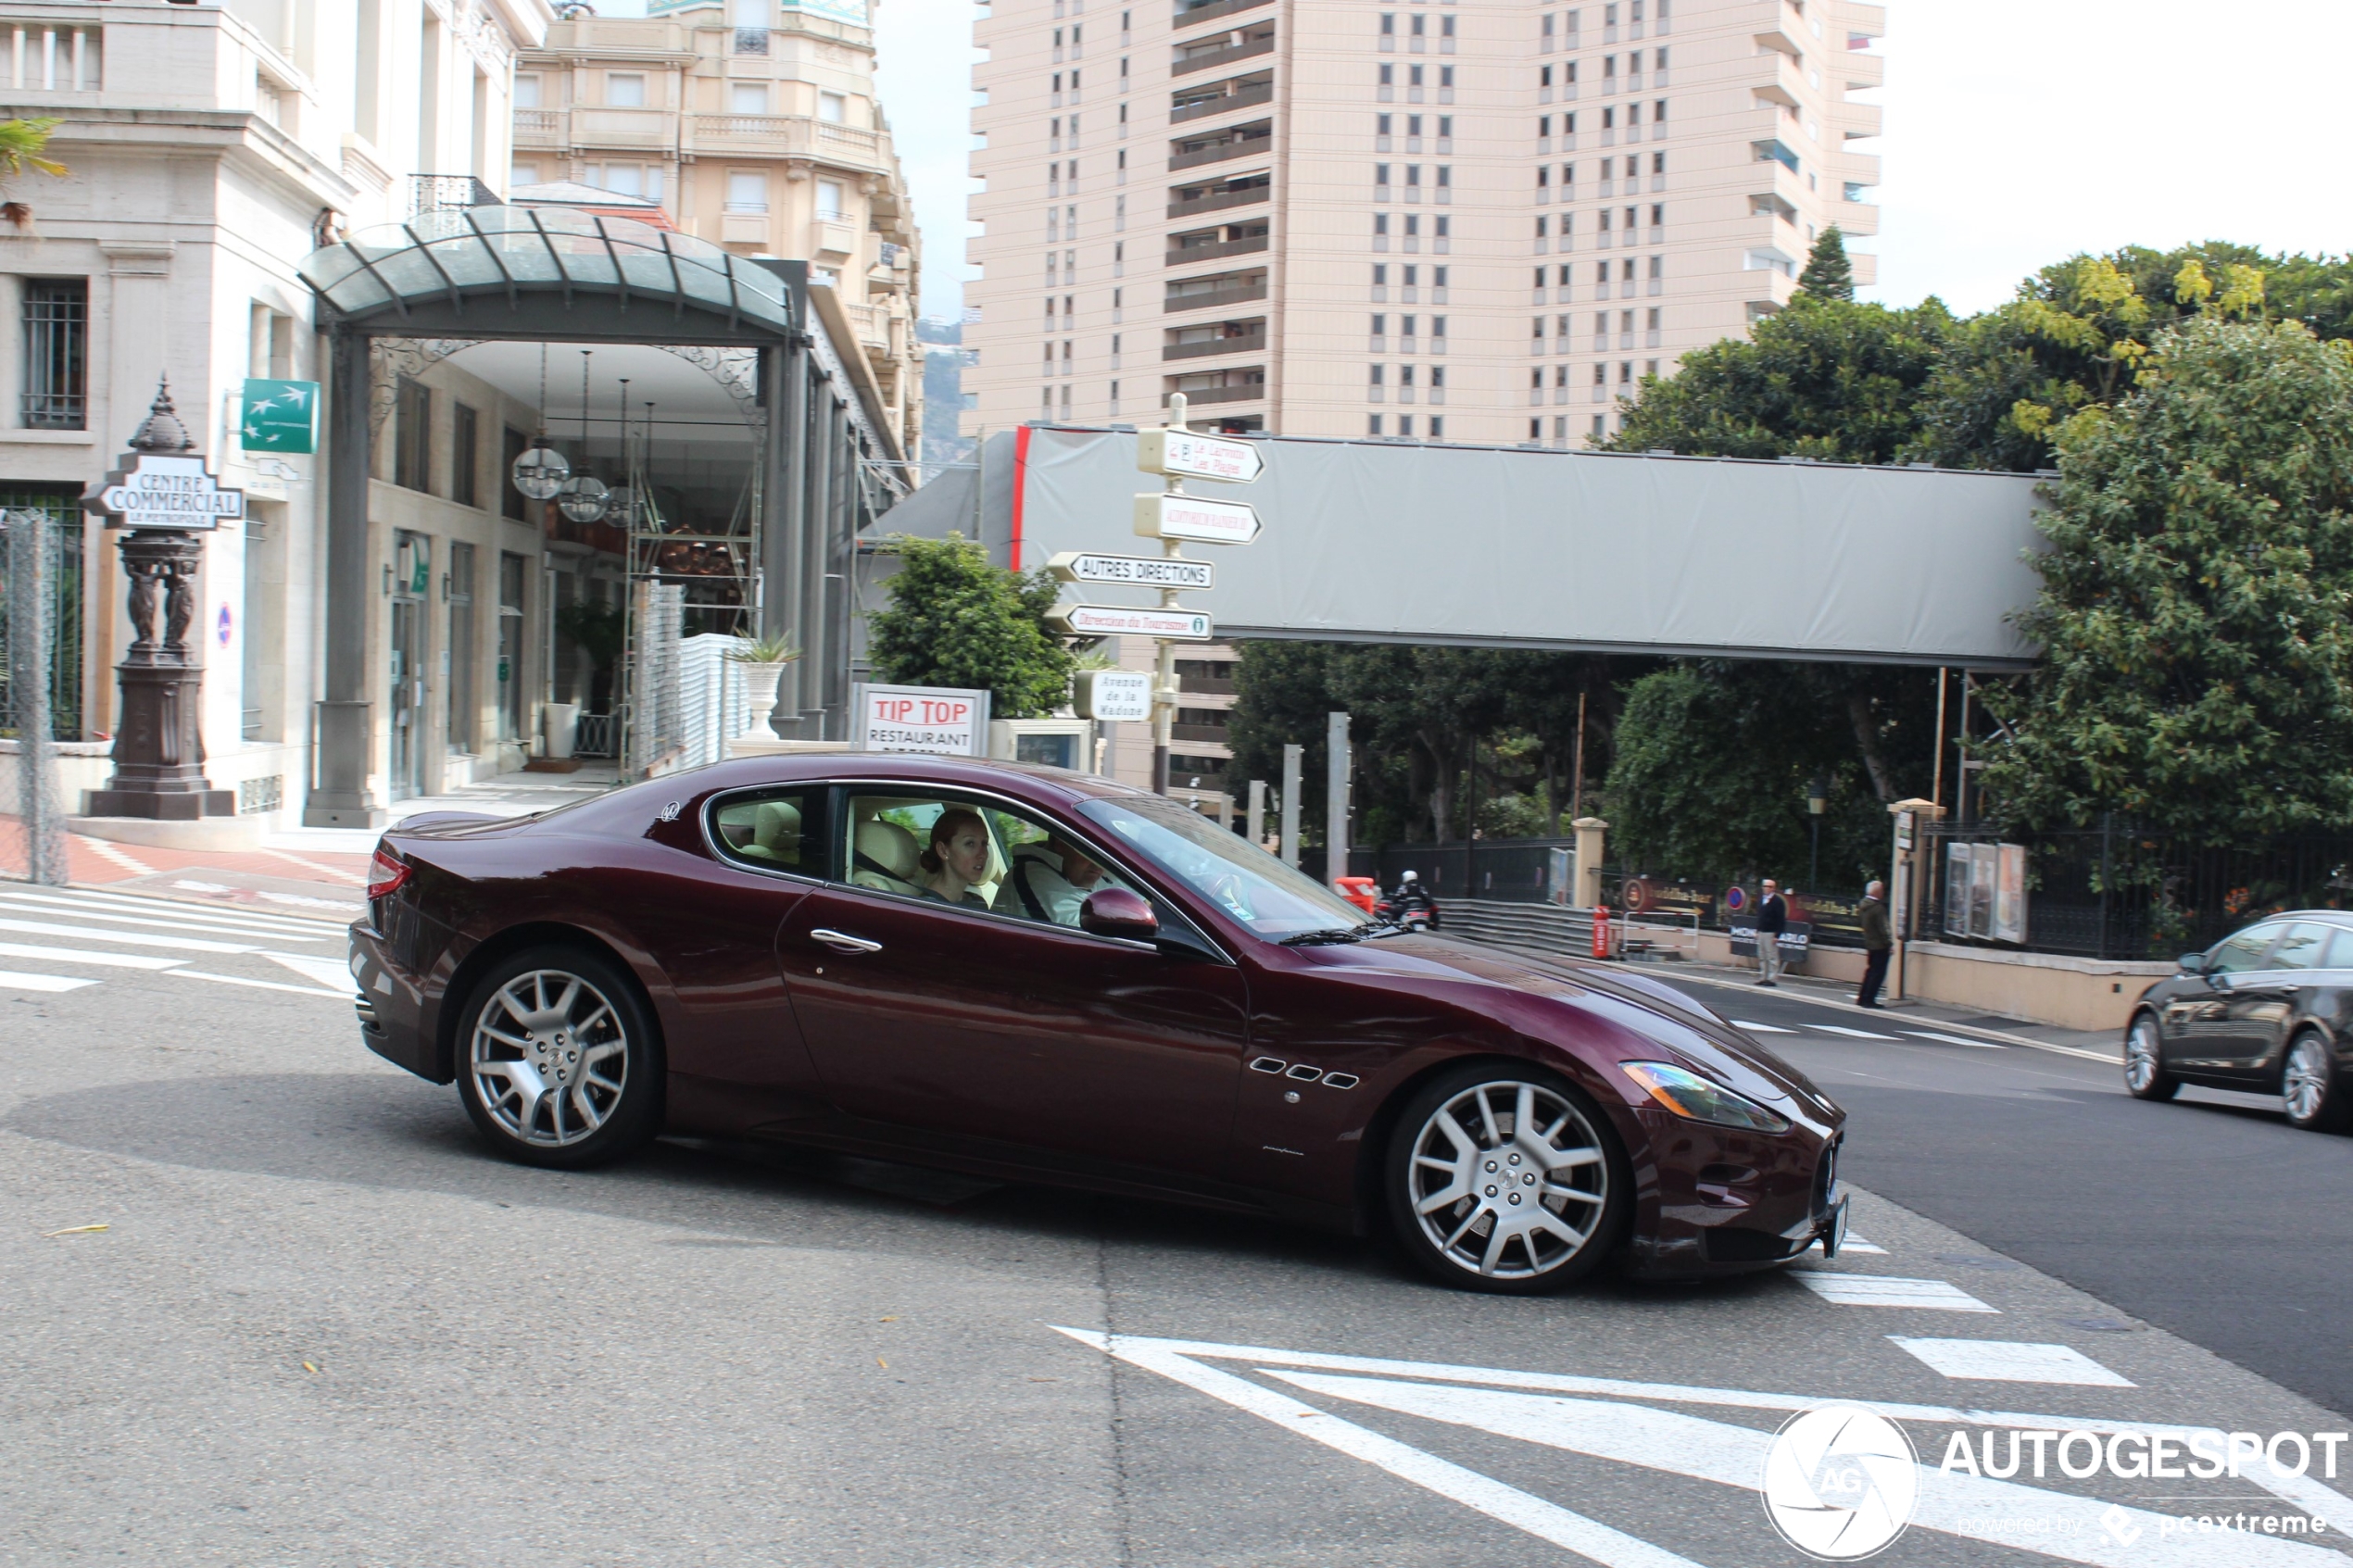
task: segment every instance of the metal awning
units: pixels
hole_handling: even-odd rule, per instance
[[[382,319],[378,325],[405,332],[458,332],[467,336],[542,335],[551,308],[569,314],[575,296],[594,296],[601,307],[618,300],[619,309],[592,312],[604,325],[568,335],[721,343],[774,340],[795,328],[791,288],[779,273],[699,239],[615,216],[525,207],[485,206],[424,213],[408,222],[379,226],[311,254],[298,269],[337,314],[348,320]]]

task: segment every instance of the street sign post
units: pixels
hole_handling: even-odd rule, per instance
[[[1193,478],[1229,483],[1252,483],[1264,471],[1264,460],[1255,444],[1204,435],[1184,429],[1182,405],[1172,399],[1171,422],[1165,429],[1144,431],[1139,434],[1139,470],[1177,479]]]
[[[1169,557],[1154,558],[1061,552],[1048,561],[1048,571],[1061,582],[1111,583],[1156,588],[1207,590],[1214,585],[1214,571],[1213,563]]]
[[[1263,526],[1254,508],[1245,503],[1206,499],[1187,495],[1145,493],[1135,496],[1133,529],[1138,535],[1170,541],[1185,541],[1222,545],[1245,545],[1253,541]]]
[[[1152,717],[1152,678],[1149,671],[1122,670],[1080,671],[1074,680],[1074,710],[1079,717],[1101,721],[1142,721]]]
[[[1098,636],[1123,634],[1187,641],[1210,641],[1214,635],[1213,618],[1206,612],[1180,608],[1146,608],[1079,604],[1058,607],[1048,615],[1049,622],[1064,629],[1067,635]]]

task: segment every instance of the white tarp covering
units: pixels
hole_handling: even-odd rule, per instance
[[[2034,657],[2011,622],[2040,585],[2025,555],[2046,546],[2033,521],[2036,480],[2028,476],[1926,470],[1277,438],[1265,443],[1266,472],[1255,484],[1188,486],[1256,507],[1265,530],[1250,546],[1187,546],[1186,554],[1215,559],[1218,587],[1185,602],[1214,612],[1220,635],[1316,637],[2017,667]],[[1036,427],[990,440],[988,477],[1018,469],[1013,518],[985,501],[981,536],[993,544],[1018,530],[1021,565],[1034,569],[1060,550],[1135,554],[1156,546],[1132,535],[1133,495],[1160,483],[1136,470],[1134,433]],[[1096,589],[1109,603],[1153,599]]]

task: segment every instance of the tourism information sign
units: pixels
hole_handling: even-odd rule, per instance
[[[1049,622],[1066,629],[1064,634],[1094,637],[1125,634],[1181,641],[1208,641],[1214,637],[1214,622],[1209,613],[1181,608],[1139,608],[1079,604],[1058,607],[1048,614]]]

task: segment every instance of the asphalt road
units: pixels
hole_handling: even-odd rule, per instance
[[[0,917],[82,933],[7,931],[16,947],[174,958],[139,934],[232,947],[161,969],[10,953],[0,970],[87,983],[0,992],[0,1562],[171,1563],[1232,1565],[1790,1567],[1807,1562],[1772,1532],[1754,1484],[1768,1435],[1794,1411],[1836,1398],[1890,1408],[1931,1466],[1954,1437],[2101,1421],[2319,1432],[2344,1421],[2133,1305],[2078,1286],[2066,1246],[2045,1269],[2023,1254],[2057,1231],[1945,1172],[2022,1105],[2052,1114],[2045,1143],[2095,1136],[2178,1158],[2208,1129],[2286,1148],[2284,1130],[2183,1105],[2105,1133],[2096,1074],[2011,1089],[2067,1059],[1936,1051],[1823,1035],[1782,999],[1748,1009],[1856,1110],[1856,1234],[1879,1248],[1731,1284],[1670,1288],[1609,1284],[1537,1301],[1466,1296],[1422,1284],[1378,1246],[1214,1215],[757,1149],[665,1144],[620,1169],[573,1176],[515,1168],[482,1154],[454,1096],[379,1063],[359,1047],[347,1005],[299,965],[320,931],[88,905],[26,915],[20,902]],[[1875,1561],[1889,1563],[2331,1563],[2342,1539],[2176,1534],[2183,1512],[2353,1522],[2353,1451],[2333,1485],[2045,1477],[1982,1491],[1930,1473],[1923,1518]],[[2217,1298],[2283,1303],[2261,1254],[2197,1254]],[[2144,1221],[2137,1198],[2107,1185],[2097,1207],[2190,1236],[2236,1188]],[[1938,1218],[1931,1201],[1947,1188],[1986,1212]],[[2277,1248],[2306,1244],[2274,1210]],[[1988,1163],[2025,1160],[2023,1134]]]

